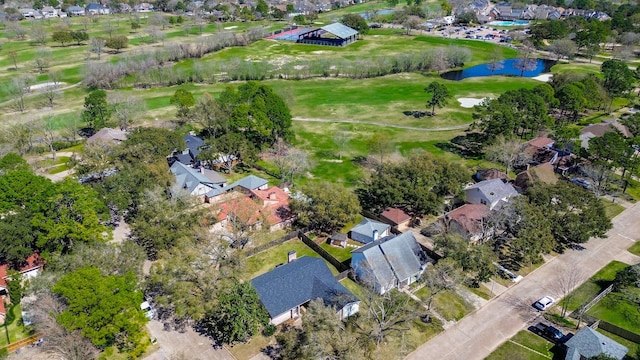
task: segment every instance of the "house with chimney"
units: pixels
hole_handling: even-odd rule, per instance
[[[391,230],[391,225],[381,222],[373,220],[368,218],[364,218],[364,219],[354,226],[349,232],[349,237],[354,240],[364,244],[367,244],[389,235]]]
[[[518,195],[517,191],[511,184],[500,179],[492,179],[476,183],[465,188],[465,201],[472,204],[482,204],[487,206],[491,210],[498,208],[505,204],[510,198]]]
[[[251,280],[251,284],[255,289],[263,305],[269,314],[271,325],[278,325],[290,320],[294,320],[301,317],[309,303],[314,300],[321,300],[325,306],[332,307],[338,314],[341,320],[343,320],[359,311],[359,305],[360,301],[355,295],[336,280],[324,260],[320,258],[305,256],[298,258],[295,251],[289,251],[287,263],[278,266],[274,269]]]
[[[226,179],[218,172],[200,167],[196,169],[189,167],[176,160],[170,168],[170,171],[175,177],[176,182],[172,188],[172,192],[176,192],[179,190],[187,191],[191,196],[200,196],[204,198],[207,194],[214,192],[223,192],[223,190],[227,184]]]

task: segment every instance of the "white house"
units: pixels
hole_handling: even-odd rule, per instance
[[[390,230],[391,226],[388,224],[380,222],[366,218],[365,218],[352,228],[349,232],[349,237],[354,240],[366,244],[383,237],[390,235]]]
[[[483,204],[489,207],[490,210],[500,206],[510,198],[519,194],[512,185],[500,179],[492,179],[479,182],[470,186],[465,189],[465,197],[467,202],[473,204]]]

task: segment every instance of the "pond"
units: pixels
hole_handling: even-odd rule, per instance
[[[382,16],[391,14],[396,10],[390,9],[382,9],[375,12],[375,15]],[[368,18],[370,14],[365,12],[366,13],[361,13],[359,14],[363,19],[368,20],[372,20]]]
[[[494,75],[511,76],[535,77],[541,74],[550,72],[552,66],[556,64],[556,61],[545,59],[529,59],[525,65],[522,59],[508,59],[495,63],[486,63],[462,70],[451,71],[441,74],[442,78],[455,81],[462,80],[466,78],[490,76]]]

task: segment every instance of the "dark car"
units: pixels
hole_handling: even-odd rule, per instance
[[[580,178],[573,178],[572,177],[571,182],[586,189],[588,189],[590,188],[590,184],[587,180]]]
[[[559,341],[565,336],[562,332],[556,328],[550,325],[547,325],[542,323],[538,323],[534,328],[534,331],[538,334],[542,336],[555,342]]]

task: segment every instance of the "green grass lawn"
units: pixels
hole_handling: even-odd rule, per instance
[[[608,218],[612,219],[626,209],[621,205],[616,203],[612,203],[612,202],[606,199],[600,199],[603,204],[605,208],[605,212]]]
[[[248,280],[265,273],[273,269],[280,264],[286,264],[288,251],[297,251],[297,257],[308,256],[320,258],[322,257],[301,241],[296,239],[293,239],[282,244],[257,254],[246,259],[243,275],[244,279]],[[334,267],[327,263],[328,266],[335,275],[339,272]]]
[[[490,300],[494,295],[492,294],[490,289],[482,285],[481,284],[478,288],[470,287],[466,286],[465,288],[473,293],[478,296],[486,300]]]
[[[9,321],[7,322],[7,326],[0,326],[0,347],[8,345],[7,338],[7,332],[11,343],[21,340],[30,336],[29,330],[24,327],[21,323],[22,316],[20,304],[14,306],[7,306],[7,317]],[[9,319],[13,316],[13,320]]]
[[[448,320],[459,320],[475,309],[469,304],[459,295],[453,291],[443,291],[434,297],[432,305],[433,310],[441,315]],[[429,291],[426,287],[423,287],[414,294],[426,303],[428,301]]]
[[[354,248],[349,247],[343,248],[335,246],[330,245],[325,242],[324,242],[320,244],[320,247],[327,251],[330,254],[339,261],[342,262],[351,258],[351,252]]]
[[[609,286],[615,277],[616,273],[629,265],[618,261],[613,261],[603,268],[587,281],[574,291],[573,295],[568,307],[568,311],[573,311],[582,305],[587,303],[608,286]]]
[[[635,255],[640,256],[640,241],[635,243],[629,248],[628,247],[628,251]]]
[[[626,298],[623,294],[615,292],[611,292],[587,312],[587,314],[638,334],[640,334],[640,313],[638,310],[638,305],[626,299]],[[640,295],[640,289],[636,288],[634,289],[628,289],[628,291],[636,291],[636,296]]]
[[[552,359],[554,354],[551,351],[553,344],[547,341],[541,337],[526,330],[522,330],[492,353],[486,360],[510,360],[514,359],[525,360],[535,360]]]

